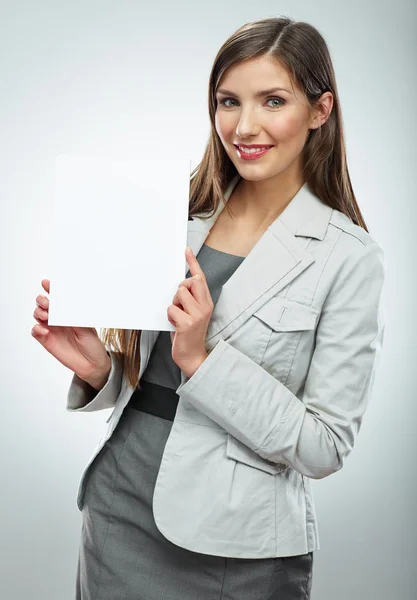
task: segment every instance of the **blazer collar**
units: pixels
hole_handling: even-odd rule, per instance
[[[211,349],[221,337],[223,339],[229,336],[266,302],[302,273],[315,260],[312,254],[306,249],[311,238],[320,240],[324,239],[333,209],[325,204],[312,192],[305,183],[282,212],[266,230],[247,256],[223,286],[207,329],[206,344],[207,349]],[[202,219],[197,215],[193,216],[193,221],[188,221],[187,242],[196,256],[225,205],[221,202],[214,214],[209,218]],[[234,188],[241,177],[238,173],[230,183],[224,194],[225,203],[229,199]]]

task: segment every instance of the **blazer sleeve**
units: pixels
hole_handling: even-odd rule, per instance
[[[74,373],[67,395],[67,403],[66,410],[70,412],[91,412],[114,407],[117,399],[120,393],[123,373],[123,356],[112,351],[106,351],[111,359],[111,369],[106,383],[102,389],[98,391]]]
[[[185,381],[176,392],[239,440],[266,460],[290,465],[301,474],[316,479],[325,477],[342,468],[344,459],[353,449],[355,438],[359,431],[372,388],[385,330],[384,318],[380,300],[385,276],[384,252],[374,240],[347,256],[328,294],[323,305],[316,333],[316,343],[308,372],[299,397],[254,361],[223,340],[219,341],[191,378]]]

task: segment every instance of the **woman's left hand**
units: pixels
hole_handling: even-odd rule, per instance
[[[186,251],[186,258],[192,277],[187,278],[179,284],[178,289],[173,299],[173,303],[167,309],[169,322],[176,327],[176,332],[170,332],[172,344],[172,359],[189,379],[199,367],[208,355],[205,346],[205,342],[207,330],[214,306],[204,273],[193,253],[189,254]]]

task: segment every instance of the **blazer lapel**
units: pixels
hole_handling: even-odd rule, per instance
[[[212,349],[219,339],[229,336],[266,302],[305,270],[314,262],[314,257],[306,248],[309,238],[323,239],[333,210],[312,193],[305,183],[284,210],[266,230],[247,256],[223,286],[215,307],[207,330],[206,341],[206,349]],[[193,221],[188,221],[187,242],[196,256],[224,207],[222,202],[213,216],[208,219],[203,219],[198,216],[193,216]],[[240,178],[238,173],[228,187],[224,195],[226,203]]]

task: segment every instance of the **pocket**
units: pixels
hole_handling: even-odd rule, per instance
[[[276,332],[295,331],[311,330],[315,329],[320,315],[319,311],[309,306],[283,298],[277,297],[273,297],[260,307],[254,314],[254,315]]]
[[[264,458],[252,450],[229,433],[228,434],[227,438],[226,455],[228,458],[247,465],[273,475],[280,473],[288,469],[289,465],[282,463],[275,463]]]

